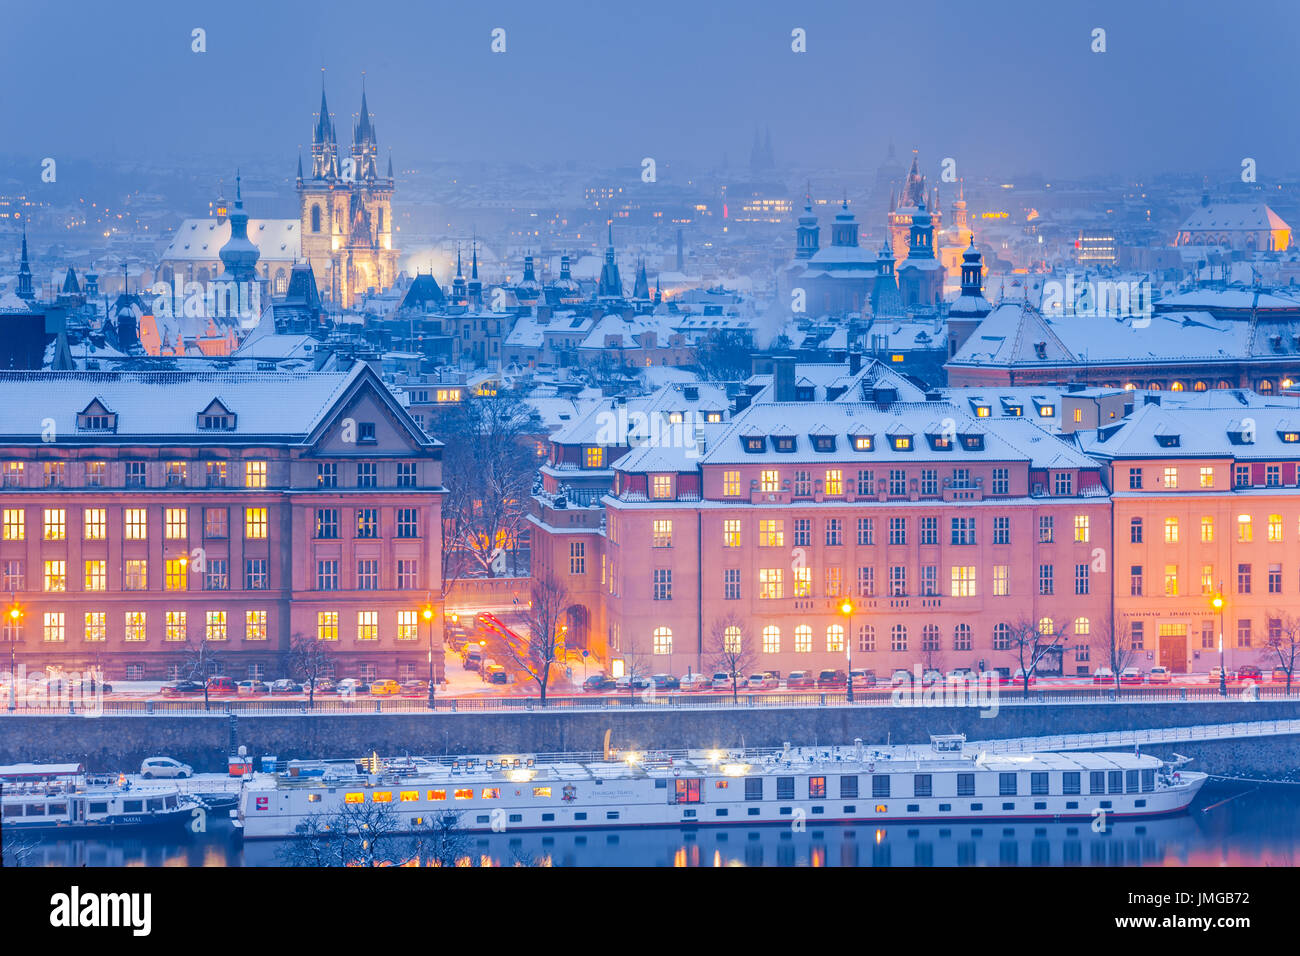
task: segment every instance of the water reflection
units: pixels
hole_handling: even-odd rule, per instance
[[[978,821],[935,824],[868,826],[811,826],[799,833],[784,827],[681,828],[485,834],[468,837],[467,849],[477,865],[528,864],[562,866],[877,866],[995,866],[1292,865],[1300,855],[1300,792],[1206,790],[1189,814],[1136,821],[1111,821],[1107,832],[1095,833],[1088,822],[1014,822]],[[29,854],[26,865],[99,866],[276,866],[280,841],[253,841],[243,845],[230,839],[230,829],[223,825],[207,834],[157,839],[125,835],[110,839],[43,841]]]

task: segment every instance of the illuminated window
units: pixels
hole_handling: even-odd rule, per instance
[[[828,566],[825,570],[825,590],[824,592],[827,597],[839,597],[842,592],[842,587],[843,569],[838,566]]]
[[[124,509],[124,535],[127,540],[145,540],[148,536],[147,511],[143,509]]]
[[[739,496],[741,492],[740,475],[739,471],[723,471],[723,484],[722,495],[730,497]]]
[[[812,630],[810,626],[806,625],[797,625],[794,630],[794,651],[797,653],[808,653],[812,651]]]
[[[84,640],[88,642],[102,642],[106,640],[106,612],[100,611],[92,611],[84,613]]]
[[[1214,488],[1214,471],[1212,467],[1208,466],[1202,466],[1199,470],[1199,479],[1201,488]]]
[[[741,519],[724,519],[723,524],[723,541],[724,547],[741,547]]]
[[[832,624],[827,626],[826,637],[826,648],[828,653],[843,653],[844,649],[845,631],[843,625],[837,624]]]
[[[3,477],[3,483],[5,487],[18,487],[22,486],[25,473],[24,463],[20,461],[4,462]]]
[[[1201,583],[1201,595],[1209,595],[1214,593],[1215,586],[1214,579],[1214,570],[1213,565],[1202,565],[1200,577]]]
[[[399,797],[399,802],[418,802],[419,798],[419,794],[418,791],[401,791]]]
[[[268,534],[268,509],[264,507],[247,507],[245,511],[245,538],[250,539],[266,539]]]
[[[1210,516],[1202,516],[1200,524],[1200,538],[1202,543],[1213,543],[1215,539],[1215,525],[1214,518]]]
[[[1268,520],[1268,542],[1282,542],[1282,515],[1272,514]]]
[[[1052,636],[1054,633],[1054,622],[1052,618],[1048,617],[1039,619],[1038,626],[1038,631],[1040,635],[1047,636]]]
[[[143,559],[131,559],[124,562],[123,586],[124,590],[147,590],[147,561]]]
[[[224,641],[228,639],[227,618],[227,612],[223,610],[206,611],[205,636],[208,641]]]
[[[267,462],[258,460],[245,461],[245,488],[267,488]]]
[[[183,642],[187,640],[187,612],[182,610],[165,611],[165,640],[169,642]]]
[[[15,540],[20,541],[25,539],[25,511],[21,509],[3,509],[3,540]]]
[[[1165,595],[1173,597],[1178,596],[1179,592],[1178,581],[1178,569],[1177,565],[1171,564],[1166,564],[1164,570],[1164,587]]]
[[[602,468],[604,465],[604,448],[597,446],[591,446],[586,449],[586,466],[590,468]]]
[[[188,538],[187,527],[188,510],[184,508],[167,508],[164,513],[165,537],[169,540],[184,540]]]
[[[1007,596],[1009,593],[1009,565],[994,565],[992,579],[992,592],[994,596]]]
[[[357,641],[374,641],[378,639],[378,611],[359,611],[357,619]]]
[[[1164,539],[1166,544],[1176,544],[1179,540],[1179,520],[1175,517],[1167,517],[1164,523]]]
[[[344,800],[345,804],[360,804],[364,803],[365,797],[365,793],[355,792],[350,792],[344,794]]]
[[[841,469],[833,469],[826,472],[824,490],[824,494],[838,496],[843,495],[843,478]]]
[[[734,655],[742,653],[742,630],[740,626],[736,625],[729,625],[724,628],[723,637],[723,648],[725,654]]]
[[[953,566],[951,570],[951,597],[976,597],[976,566]]]
[[[84,591],[104,591],[107,587],[107,562],[103,560],[85,560],[84,565]]]
[[[63,643],[65,639],[65,612],[44,612],[43,619],[43,641],[51,643]]]
[[[672,521],[669,519],[654,519],[652,522],[652,547],[659,548],[670,548],[672,545]]]
[[[48,592],[61,592],[66,591],[66,562],[62,560],[45,560],[44,565],[44,582],[43,589]]]
[[[798,567],[793,569],[792,575],[793,587],[793,596],[796,598],[805,598],[811,596],[811,569],[807,567]]]
[[[165,562],[165,577],[164,586],[165,590],[186,590],[188,585],[188,558],[184,557],[168,558]]]
[[[1088,543],[1090,540],[1090,518],[1086,515],[1076,515],[1074,518],[1074,541],[1077,543]]]
[[[779,568],[772,569],[759,569],[759,599],[779,599],[783,597],[783,569]]]
[[[83,509],[83,540],[102,540],[106,538],[106,510],[97,508],[93,509]]]
[[[1169,489],[1173,489],[1177,488],[1177,468],[1173,466],[1168,466],[1163,469],[1163,483],[1165,488]]]
[[[536,798],[552,798],[552,788],[549,786],[544,786],[542,787],[533,787],[533,796]],[[647,363],[650,361],[647,358]]]
[[[775,470],[763,470],[760,474],[760,491],[765,492],[776,492],[780,490],[779,472]]]
[[[64,509],[45,509],[43,515],[44,539],[48,541],[55,540],[64,540],[66,536],[66,513]]]
[[[783,519],[759,519],[759,547],[784,547]]]
[[[144,642],[146,638],[146,611],[126,611],[124,615],[125,632],[124,639],[129,642]]]
[[[392,791],[372,791],[372,795],[371,798],[373,803],[392,803]]]
[[[427,791],[427,799],[432,802],[445,801],[447,797],[446,790],[444,789],[435,789]]]
[[[317,635],[319,641],[338,641],[338,611],[320,611],[318,612]]]
[[[418,639],[418,624],[416,610],[398,610],[397,615],[397,632],[396,639],[400,641],[413,641]]]
[[[1247,543],[1253,541],[1253,528],[1252,517],[1249,515],[1242,514],[1237,517],[1238,542],[1243,543]]]
[[[654,475],[652,478],[652,497],[657,499],[672,498],[672,475]]]
[[[672,653],[672,646],[673,638],[671,629],[664,626],[654,628],[652,635],[652,649],[654,654],[659,655],[668,655]]]
[[[780,646],[781,642],[780,633],[780,628],[775,625],[768,625],[763,628],[761,636],[761,642],[762,652],[766,654],[775,654],[780,652]]]

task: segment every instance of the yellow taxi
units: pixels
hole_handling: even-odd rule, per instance
[[[391,679],[375,680],[370,686],[370,693],[374,696],[389,696],[398,695],[402,689],[396,680]]]

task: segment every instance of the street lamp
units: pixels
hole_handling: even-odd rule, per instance
[[[854,703],[854,688],[852,664],[852,615],[854,608],[852,602],[846,597],[838,609],[847,618],[845,638],[846,656],[848,668],[847,681],[847,703]]]
[[[16,708],[16,685],[17,677],[15,667],[16,644],[18,640],[18,630],[22,616],[22,612],[14,597],[11,593],[11,603],[7,613],[8,621],[7,631],[10,648],[9,693],[8,710],[12,713]]]
[[[1223,614],[1224,602],[1220,588],[1220,593],[1216,593],[1211,602],[1212,606],[1219,615],[1218,649],[1220,658],[1220,671],[1219,692],[1222,697],[1227,697],[1226,677],[1224,653]]]
[[[428,599],[421,613],[428,628],[428,695],[427,700],[429,709],[433,709],[435,696],[435,672],[433,660],[434,643],[432,621],[434,611]]]

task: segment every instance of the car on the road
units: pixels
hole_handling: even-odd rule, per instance
[[[257,679],[247,679],[237,683],[237,694],[245,696],[268,692],[269,689],[266,683]]]
[[[870,669],[855,669],[850,671],[853,683],[856,688],[867,688],[874,687],[877,683],[874,670]]]
[[[373,696],[393,696],[399,694],[401,689],[400,685],[395,679],[381,679],[373,682],[370,686],[370,694]]]
[[[650,680],[658,691],[676,690],[680,689],[680,680],[671,674],[651,674]]]
[[[1172,682],[1172,673],[1166,668],[1162,666],[1153,666],[1149,672],[1147,678],[1148,683],[1153,684],[1168,684]]]
[[[296,694],[303,692],[303,686],[296,681],[286,678],[281,678],[271,682],[270,687],[270,693],[275,694]]]
[[[1230,669],[1224,670],[1221,666],[1216,664],[1211,669],[1209,673],[1209,681],[1212,683],[1219,683],[1222,671],[1224,681],[1231,682],[1237,680],[1237,673]]]
[[[1108,667],[1100,667],[1092,674],[1092,683],[1099,685],[1114,684],[1114,672]]]
[[[811,671],[803,670],[790,671],[786,678],[786,687],[790,689],[807,688],[813,688],[816,684],[816,677]]]
[[[816,679],[816,686],[820,688],[829,688],[846,686],[847,681],[847,677],[844,671],[833,669],[820,670]]]
[[[1248,664],[1239,667],[1237,671],[1237,678],[1240,680],[1251,680],[1260,681],[1262,678],[1262,672],[1260,666]]]
[[[775,688],[779,686],[779,681],[770,674],[765,672],[750,675],[747,680],[746,685],[749,690],[766,690]]]
[[[190,680],[178,680],[164,684],[161,689],[163,697],[177,697],[192,694],[203,694],[204,686],[201,682]]]
[[[509,676],[504,666],[494,663],[488,663],[484,670],[484,678],[487,683],[504,685],[509,683]]]
[[[226,676],[213,676],[208,678],[207,683],[208,693],[211,695],[223,695],[230,694],[232,695],[237,693],[237,687],[233,678]]]
[[[463,665],[466,670],[480,670],[483,665],[485,655],[483,647],[478,644],[473,643],[467,644],[462,653],[462,657]]]
[[[339,694],[345,696],[350,696],[356,694],[367,693],[371,686],[364,680],[357,678],[344,678],[338,682],[337,689]]]
[[[404,681],[401,685],[400,694],[404,697],[410,697],[427,698],[429,690],[429,681],[420,679]]]
[[[694,692],[710,690],[712,687],[712,679],[707,675],[699,673],[693,673],[682,677],[679,683],[680,689],[684,692]]]
[[[716,690],[730,690],[733,686],[733,679],[736,686],[743,686],[744,680],[743,676],[722,672],[715,672],[712,676],[712,687]]]
[[[188,778],[193,776],[193,767],[168,757],[150,757],[141,762],[140,772],[141,776],[147,779],[160,778]]]
[[[616,680],[603,674],[595,674],[587,677],[583,682],[582,689],[589,692],[596,692],[610,690],[614,689],[616,685]]]
[[[1122,670],[1120,674],[1120,684],[1139,684],[1143,683],[1143,674],[1140,668],[1134,667],[1127,667]]]

